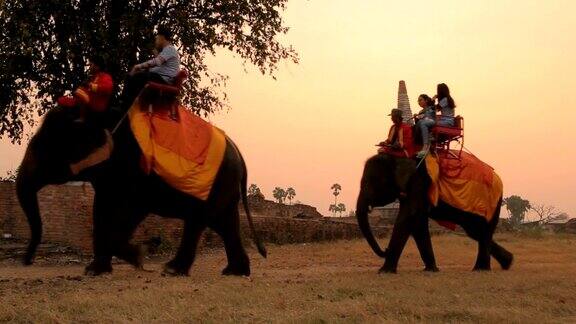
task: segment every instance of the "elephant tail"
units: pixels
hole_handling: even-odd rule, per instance
[[[242,201],[247,218],[250,229],[251,230],[254,242],[255,243],[260,254],[265,258],[267,257],[267,251],[258,234],[255,228],[251,212],[249,208],[247,193],[247,167],[244,159],[242,155],[236,145],[229,139],[228,139],[235,149],[239,156],[242,164],[243,173],[240,186],[241,191]]]
[[[241,188],[242,200],[247,217],[250,229],[252,233],[254,241],[260,254],[265,258],[267,257],[267,251],[258,234],[255,228],[251,213],[249,208],[247,194],[247,174],[245,171],[242,181]]]
[[[368,218],[368,204],[365,195],[365,193],[361,191],[359,198],[358,198],[356,215],[359,226],[362,233],[365,238],[375,254],[382,258],[386,258],[387,255],[385,251],[382,250],[377,241],[371,229]]]

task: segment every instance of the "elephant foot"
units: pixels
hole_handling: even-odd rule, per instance
[[[163,274],[165,275],[174,276],[189,276],[189,266],[188,268],[177,265],[177,263],[173,261],[167,262],[164,266]]]
[[[441,270],[436,266],[426,266],[423,271],[426,272],[431,272],[436,273],[434,272],[438,272]]]
[[[132,246],[125,252],[116,256],[132,265],[139,270],[143,270],[144,257],[147,251],[146,247],[142,245],[137,246]]]
[[[22,260],[23,265],[28,266],[32,265],[34,262],[34,255],[29,253],[27,253]]]
[[[513,264],[514,258],[512,254],[511,253],[509,257],[505,259],[500,262],[501,268],[504,270],[509,270]]]
[[[105,263],[94,261],[87,266],[85,268],[84,274],[88,276],[97,276],[112,272],[112,267],[110,263]]]
[[[389,266],[385,264],[379,269],[378,273],[381,274],[396,274],[397,272],[397,268],[395,267]]]
[[[473,269],[473,271],[478,272],[486,272],[491,271],[491,267],[489,266],[475,266]]]
[[[249,266],[238,266],[234,267],[229,265],[227,267],[222,270],[222,275],[227,276],[250,276],[251,271]]]

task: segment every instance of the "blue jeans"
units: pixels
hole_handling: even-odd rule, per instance
[[[440,116],[438,121],[438,125],[441,126],[450,127],[454,127],[455,121],[454,117],[446,117]]]
[[[422,136],[423,144],[425,145],[429,144],[430,138],[429,134],[430,130],[430,128],[434,126],[436,122],[432,119],[428,118],[423,118],[417,122],[417,126],[420,128]]]

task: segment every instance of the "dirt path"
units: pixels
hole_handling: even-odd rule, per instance
[[[476,245],[468,239],[453,235],[432,238],[441,272],[436,274],[422,273],[418,253],[411,241],[402,259],[399,275],[376,275],[381,260],[374,256],[364,241],[346,241],[331,243],[284,246],[269,246],[270,257],[264,260],[251,250],[253,275],[250,279],[220,277],[219,272],[226,265],[223,250],[204,252],[199,257],[190,277],[184,278],[161,277],[161,261],[149,261],[146,267],[154,272],[137,272],[125,265],[116,265],[113,275],[95,278],[81,276],[83,265],[52,265],[45,261],[38,265],[25,268],[9,261],[0,262],[0,321],[33,322],[247,322],[419,322],[576,322],[576,236],[569,237],[523,238],[510,235],[499,237],[499,241],[517,255],[512,271],[500,271],[494,262],[495,272],[473,274],[470,270],[475,259]]]

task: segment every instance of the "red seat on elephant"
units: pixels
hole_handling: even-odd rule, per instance
[[[431,132],[434,136],[436,140],[435,148],[437,152],[442,153],[443,156],[450,158],[456,158],[461,159],[462,149],[464,145],[464,118],[461,116],[455,116],[454,119],[454,127],[446,126],[436,126],[432,127]],[[457,154],[455,154],[451,147],[451,142],[456,142],[460,144],[459,150],[456,150]]]
[[[376,145],[380,147],[378,152],[392,155],[398,157],[405,157],[410,158],[414,156],[417,150],[414,141],[413,131],[412,127],[406,123],[402,123],[400,128],[398,131],[399,143],[402,148],[394,148],[384,141]]]
[[[175,79],[174,84],[170,85],[157,82],[149,82],[145,85],[145,89],[149,91],[155,92],[157,95],[161,96],[168,95],[177,96],[180,94],[183,85],[188,76],[188,72],[185,69],[181,69]]]
[[[150,112],[155,111],[170,110],[171,118],[173,119],[177,119],[178,108],[179,104],[179,97],[182,91],[184,83],[188,76],[188,72],[182,68],[176,77],[174,83],[170,85],[151,81],[146,84],[140,96],[143,103],[141,106]]]

